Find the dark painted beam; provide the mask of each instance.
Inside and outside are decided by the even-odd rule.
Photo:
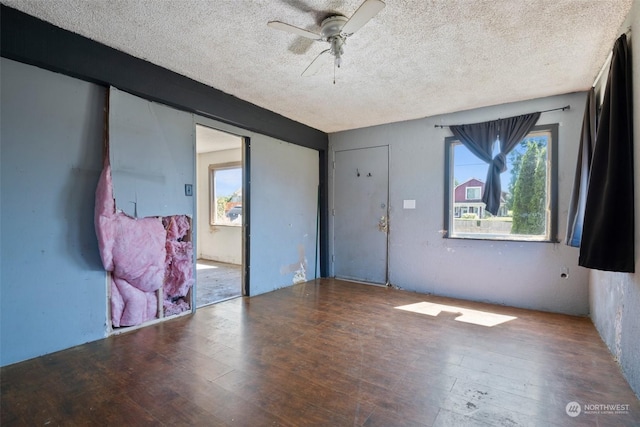
[[[164,68],[101,44],[6,6],[0,4],[0,56],[105,86],[114,86],[137,96],[207,117],[248,130],[320,151],[320,243],[321,275],[326,278],[329,270],[328,253],[328,135],[320,131],[235,97]]]
[[[320,151],[327,150],[329,136],[325,133],[235,97],[159,66],[106,46],[1,4],[0,17],[0,54],[4,57],[106,86],[111,85],[135,95],[183,110],[195,113],[249,130]]]
[[[329,272],[330,258],[328,242],[329,242],[329,214],[328,210],[329,202],[328,184],[329,174],[329,152],[327,150],[319,152],[319,188],[320,186],[319,203],[320,207],[319,212],[319,216],[320,264],[320,277],[329,277]]]

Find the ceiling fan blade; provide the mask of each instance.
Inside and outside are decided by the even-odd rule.
[[[374,17],[386,6],[384,2],[380,0],[365,0],[342,28],[341,32],[345,34],[350,35],[354,33]]]
[[[311,62],[307,68],[303,71],[302,76],[310,76],[316,74],[322,64],[322,61],[320,60],[326,53],[330,52],[331,49],[327,49],[323,51]]]
[[[278,21],[270,21],[267,25],[272,28],[291,33],[300,36],[314,40],[320,40],[322,39],[320,35],[288,24]]]

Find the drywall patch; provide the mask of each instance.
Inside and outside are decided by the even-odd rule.
[[[625,287],[620,279],[613,287],[614,293],[617,305],[614,323],[614,357],[617,362],[620,363],[622,356],[622,345],[623,327],[624,311],[625,291]]]
[[[622,350],[621,342],[622,340],[622,330],[623,308],[622,304],[617,307],[614,327],[615,329],[615,333],[614,337],[615,341],[614,350],[614,357],[617,362],[620,362],[620,358]]]
[[[302,283],[307,281],[306,274],[308,267],[308,263],[307,259],[305,255],[305,249],[304,245],[298,245],[298,253],[299,257],[297,262],[287,265],[281,267],[280,272],[282,275],[286,275],[294,273],[292,281],[293,285],[294,284]]]

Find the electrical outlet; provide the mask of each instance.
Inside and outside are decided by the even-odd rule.
[[[560,275],[561,278],[565,279],[569,277],[569,271],[568,267],[564,266],[559,270],[561,270]]]
[[[188,196],[192,196],[193,194],[193,188],[192,184],[185,184],[185,195]]]

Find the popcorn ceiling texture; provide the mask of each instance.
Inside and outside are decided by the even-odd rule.
[[[326,132],[333,132],[588,89],[603,65],[633,0],[387,0],[385,9],[347,41],[342,68],[337,70],[335,86],[331,57],[316,76],[300,77],[301,72],[328,44],[311,41],[266,27],[269,20],[277,20],[317,32],[321,20],[333,12],[351,16],[363,0],[163,0],[88,1],[84,0],[1,0],[4,4],[137,57],[144,59],[297,121]]]

